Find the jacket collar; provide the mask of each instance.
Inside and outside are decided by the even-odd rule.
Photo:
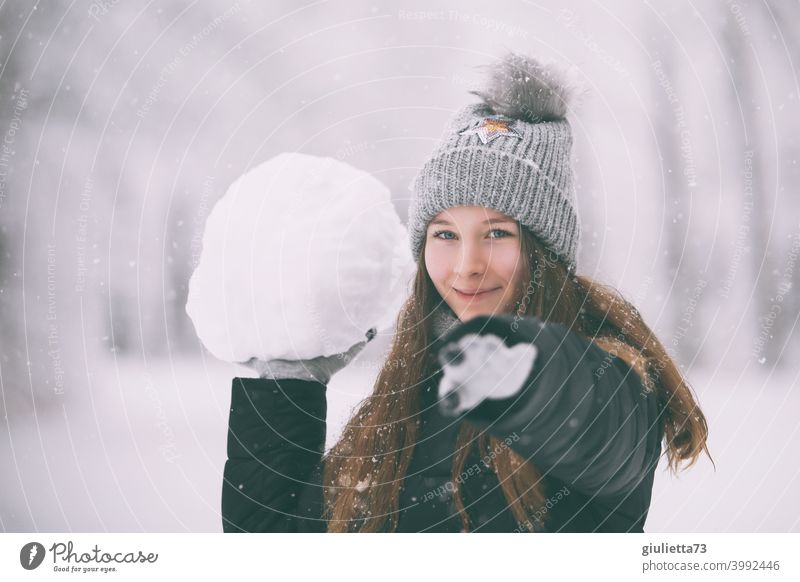
[[[460,323],[459,319],[446,302],[442,301],[434,308],[431,317],[431,328],[434,338],[437,340],[441,338],[449,331]]]

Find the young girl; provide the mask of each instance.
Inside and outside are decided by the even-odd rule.
[[[675,472],[683,460],[691,466],[706,448],[707,424],[677,366],[632,305],[609,288],[575,272],[580,233],[570,159],[572,139],[566,112],[571,90],[561,73],[522,55],[510,54],[496,65],[480,102],[457,113],[445,138],[416,178],[408,228],[418,268],[411,295],[398,317],[393,345],[372,392],[348,423],[336,445],[325,455],[326,385],[332,375],[350,361],[374,335],[374,330],[346,353],[304,361],[251,361],[260,378],[234,378],[222,501],[223,531],[410,532],[643,532],[663,439],[668,465]]]

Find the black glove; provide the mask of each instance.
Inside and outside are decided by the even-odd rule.
[[[515,338],[514,318],[506,315],[494,316],[479,316],[457,326],[442,337],[437,358],[444,372],[439,385],[439,408],[443,415],[454,416],[474,408],[486,399],[496,400],[508,398],[519,392],[532,371],[538,351],[535,345]]]

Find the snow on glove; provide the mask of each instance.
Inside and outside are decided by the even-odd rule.
[[[299,379],[320,382],[326,386],[334,374],[342,369],[360,353],[369,341],[373,339],[377,333],[376,328],[371,328],[366,334],[367,339],[357,343],[346,351],[328,356],[321,356],[306,360],[296,360],[276,359],[265,361],[256,358],[252,358],[242,364],[256,370],[261,378],[277,380],[282,379]]]
[[[485,330],[476,328],[476,318],[447,334],[455,337],[450,341],[446,336],[437,358],[444,369],[438,392],[440,412],[447,416],[455,416],[472,409],[486,399],[502,399],[510,397],[519,392],[532,371],[538,351],[535,345],[525,342],[509,347],[501,337]],[[471,326],[476,332],[463,333],[466,325]],[[481,316],[481,323],[488,320]]]

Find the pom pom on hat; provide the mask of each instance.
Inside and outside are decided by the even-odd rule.
[[[571,102],[581,90],[579,85],[567,71],[552,63],[546,63],[529,56],[511,52],[489,67],[488,83],[484,89],[469,91],[481,98],[497,114],[531,123],[565,118]]]

